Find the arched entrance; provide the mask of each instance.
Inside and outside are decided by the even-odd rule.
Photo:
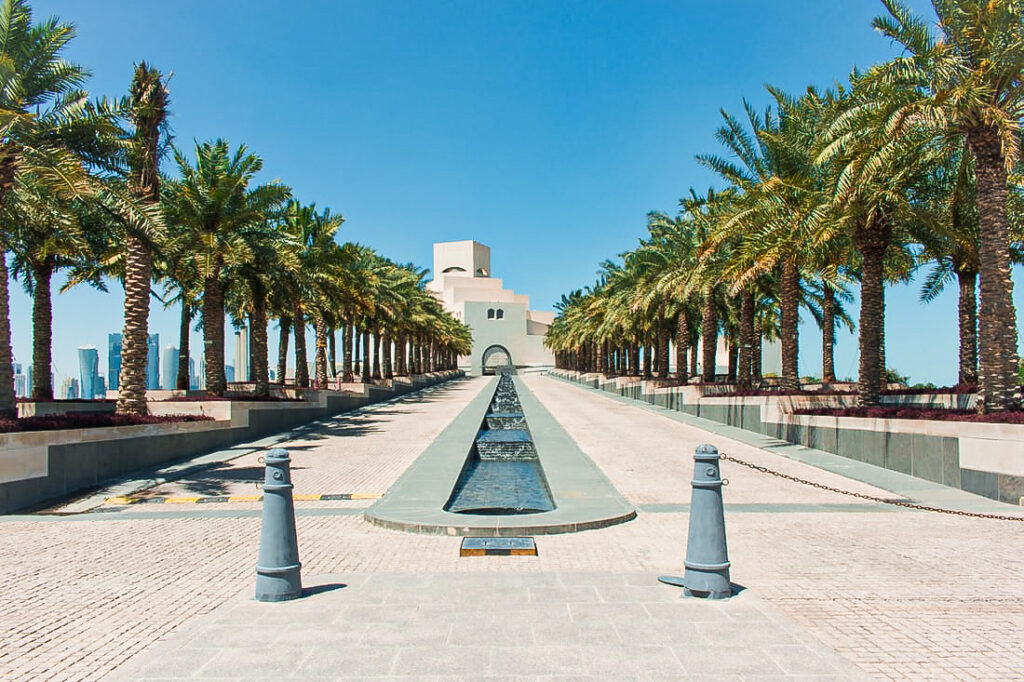
[[[495,374],[500,369],[506,368],[511,369],[513,365],[511,354],[506,348],[500,345],[491,345],[483,352],[481,372],[485,375]]]

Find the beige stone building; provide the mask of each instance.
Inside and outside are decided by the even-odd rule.
[[[502,279],[492,277],[489,247],[471,240],[437,243],[433,247],[433,280],[427,283],[427,288],[436,294],[446,309],[458,319],[471,327],[473,335],[473,347],[471,355],[460,358],[460,368],[477,375],[499,365],[511,364],[522,370],[554,366],[553,353],[542,344],[548,329],[554,318],[554,312],[530,310],[529,297],[504,287]]]

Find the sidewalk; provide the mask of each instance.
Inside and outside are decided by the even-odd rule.
[[[873,487],[548,377],[524,377],[536,396],[627,499],[641,510],[637,520],[603,530],[537,537],[538,557],[458,557],[459,538],[402,533],[376,528],[360,518],[367,502],[297,502],[297,528],[307,597],[284,605],[252,602],[260,513],[256,504],[138,504],[69,517],[0,517],[0,549],[6,577],[0,587],[0,679],[95,679],[113,670],[112,679],[283,677],[282,670],[300,678],[509,679],[837,679],[1019,679],[1024,666],[1024,533],[1016,524],[910,511],[843,497],[726,464],[726,519],[733,581],[747,588],[730,602],[685,601],[655,578],[682,572],[693,447],[706,441],[731,454],[837,487],[878,493]],[[487,382],[470,379],[422,399],[410,396],[325,427],[318,435],[293,444],[297,492],[384,492]],[[177,495],[205,488],[239,492],[252,484],[242,472],[259,464],[242,458],[223,469],[167,485],[154,494]]]

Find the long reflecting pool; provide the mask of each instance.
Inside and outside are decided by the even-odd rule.
[[[499,378],[490,406],[444,509],[448,512],[497,515],[538,513],[555,510],[555,505],[511,376],[504,374]]]

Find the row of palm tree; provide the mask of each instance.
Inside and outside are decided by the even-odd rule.
[[[85,283],[101,288],[118,279],[125,291],[122,360],[117,411],[141,415],[147,411],[145,378],[150,300],[154,294],[182,310],[178,388],[188,388],[189,335],[196,322],[202,327],[208,393],[225,394],[224,343],[226,317],[251,328],[251,376],[258,396],[269,395],[268,322],[275,317],[282,331],[277,379],[284,383],[289,333],[294,336],[297,386],[325,385],[335,373],[335,333],[344,334],[343,380],[371,381],[456,367],[457,355],[469,353],[470,330],[446,313],[424,287],[424,271],[392,262],[367,247],[335,240],[343,217],[297,201],[281,182],[256,183],[263,161],[243,145],[234,149],[223,139],[195,144],[193,160],[172,145],[166,122],[170,100],[166,75],[144,62],[137,65],[127,97],[92,101],[84,88],[89,72],[61,57],[75,33],[73,26],[54,18],[35,24],[27,0],[1,0],[0,5],[0,231],[0,415],[15,415],[9,305],[9,279],[21,281],[33,298],[33,399],[51,399],[52,280],[57,271],[67,272],[67,287]],[[315,329],[315,382],[307,375],[306,325]],[[170,153],[176,174],[163,175],[160,162]],[[362,363],[351,352],[360,340],[363,350]]]
[[[722,111],[723,124],[714,134],[725,153],[700,155],[696,160],[723,180],[725,188],[699,193],[691,189],[677,216],[650,213],[647,236],[619,262],[605,262],[596,285],[564,296],[547,340],[562,368],[667,377],[670,341],[674,339],[680,382],[696,374],[698,339],[703,350],[702,381],[715,381],[717,339],[723,333],[729,349],[727,380],[747,390],[761,380],[760,351],[763,339],[777,340],[781,347],[781,388],[798,389],[800,309],[810,313],[822,329],[822,381],[835,382],[833,350],[837,325],[854,326],[845,309],[855,284],[860,288],[858,396],[862,405],[876,405],[885,380],[885,284],[908,280],[919,267],[930,267],[920,298],[929,302],[954,279],[959,287],[959,382],[979,386],[981,410],[998,411],[1016,407],[1018,378],[1016,314],[1012,301],[1011,263],[1019,259],[1022,229],[1019,165],[1024,93],[1024,0],[933,0],[936,23],[914,15],[898,0],[882,0],[887,13],[874,20],[874,28],[902,47],[902,55],[824,90],[811,87],[797,97],[769,86],[773,104],[760,112],[745,101],[742,118]]]

